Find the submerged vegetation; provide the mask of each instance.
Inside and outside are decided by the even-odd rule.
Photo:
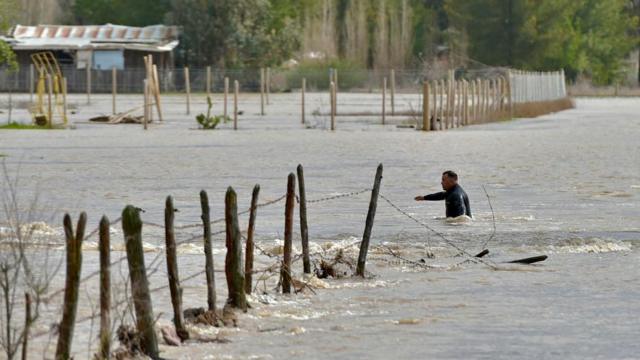
[[[11,122],[7,124],[0,125],[0,130],[48,130],[48,128],[46,127],[36,125],[32,124],[24,124],[15,122]]]

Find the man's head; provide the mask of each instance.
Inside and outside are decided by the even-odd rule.
[[[442,177],[441,183],[443,190],[448,191],[454,188],[457,184],[458,179],[458,175],[454,172],[450,170],[443,172]]]

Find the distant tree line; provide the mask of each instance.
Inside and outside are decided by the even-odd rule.
[[[333,17],[332,24],[337,58],[354,62],[363,67],[376,68],[376,35],[384,24],[380,24],[382,16],[400,8],[411,16],[409,41],[402,65],[413,68],[444,54],[491,66],[509,66],[523,69],[546,70],[564,68],[569,77],[585,76],[600,84],[615,83],[625,76],[623,71],[630,54],[638,48],[640,0],[263,0],[58,0],[67,10],[64,21],[68,23],[83,24],[113,23],[140,26],[163,23],[182,27],[181,44],[175,57],[179,64],[209,65],[240,68],[278,65],[291,58],[299,58],[304,45],[309,11],[325,12],[329,6]],[[351,24],[356,21],[355,12],[366,13],[366,30],[370,35],[357,46],[367,47],[366,57],[349,59],[348,39]],[[0,0],[0,4],[15,2],[19,0]],[[401,39],[383,39],[391,43]]]

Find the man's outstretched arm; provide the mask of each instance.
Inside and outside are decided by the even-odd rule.
[[[416,202],[417,201],[424,201],[422,200],[431,201],[440,201],[445,199],[446,197],[446,192],[442,191],[444,192],[440,192],[427,195],[423,196],[419,196],[415,197]]]

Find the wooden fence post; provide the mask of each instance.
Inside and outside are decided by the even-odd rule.
[[[391,68],[390,75],[390,82],[391,82],[390,86],[391,94],[390,92],[391,110],[391,115],[395,117],[395,93],[396,89],[395,70]]]
[[[117,70],[114,66],[112,69],[112,114],[116,115],[116,105],[117,85]]]
[[[422,131],[429,131],[431,126],[430,123],[430,106],[429,102],[430,88],[428,81],[423,81],[423,98],[422,121],[423,119],[422,126]]]
[[[293,221],[295,198],[295,175],[291,172],[288,177],[285,210],[285,219],[284,240],[283,259],[281,269],[282,292],[285,294],[291,293],[291,261],[292,243]]]
[[[303,125],[305,122],[305,103],[306,83],[306,78],[303,78],[302,81],[301,100],[301,121]]]
[[[330,86],[330,100],[331,108],[330,113],[331,113],[330,117],[331,121],[331,131],[335,130],[335,119],[336,115],[335,102],[335,83],[331,81]]]
[[[70,215],[66,214],[63,221],[66,241],[66,276],[62,319],[59,326],[59,334],[55,356],[56,359],[69,359],[74,330],[79,291],[80,279],[82,264],[82,246],[87,218],[86,213],[82,212],[77,223],[76,233],[74,235],[72,221]]]
[[[53,87],[51,75],[47,74],[47,80],[48,96],[47,113],[49,128],[53,128],[53,101],[52,97]]]
[[[91,102],[91,89],[92,85],[91,76],[91,68],[89,64],[86,64],[86,88],[87,100],[87,104],[90,104]]]
[[[433,112],[431,122],[431,129],[435,131],[439,130],[438,126],[438,122],[439,116],[438,107],[441,106],[438,101],[439,87],[438,82],[437,80],[433,82]]]
[[[136,317],[137,330],[141,337],[141,345],[144,353],[153,359],[157,359],[159,352],[154,323],[154,319],[144,258],[144,253],[142,243],[142,222],[140,218],[139,209],[131,205],[127,205],[122,212],[122,225],[127,256],[131,287],[131,291]]]
[[[267,67],[266,72],[266,99],[267,105],[270,105],[270,99],[271,79],[271,68],[269,67]]]
[[[184,327],[184,323],[182,309],[182,289],[180,286],[175,239],[174,224],[174,220],[175,210],[172,197],[168,195],[165,205],[165,245],[167,264],[167,272],[172,304],[174,313],[173,321],[175,326],[176,332],[182,341],[187,340],[190,336]]]
[[[244,270],[242,264],[242,257],[241,236],[238,223],[237,204],[237,195],[231,186],[226,191],[225,202],[226,243],[227,251],[225,261],[225,271],[228,288],[228,297],[227,304],[233,307],[246,311],[248,306],[244,290]]]
[[[32,64],[30,64],[29,82],[30,102],[31,104],[33,101],[34,90],[35,74],[34,65]]]
[[[190,110],[191,94],[190,81],[189,68],[185,66],[184,71],[185,82],[186,100],[186,114],[190,116]]]
[[[264,68],[260,68],[260,91],[261,111],[261,115],[264,116],[265,114],[265,70]]]
[[[233,118],[234,130],[238,130],[238,105],[239,87],[239,83],[236,79],[234,82],[234,116]]]
[[[306,275],[311,273],[311,267],[309,255],[309,247],[307,215],[306,200],[306,192],[304,178],[303,167],[300,163],[297,168],[297,173],[299,189],[299,209],[300,223],[301,237],[303,261],[303,271]]]
[[[205,190],[200,191],[200,197],[202,213],[201,218],[203,223],[204,235],[205,270],[207,285],[207,296],[208,310],[216,312],[216,294],[215,285],[214,266],[212,250],[211,227],[210,212],[208,196]]]
[[[147,79],[145,79],[144,81],[143,79],[144,89],[144,109],[143,122],[143,126],[144,130],[148,130],[148,124],[150,116],[150,112],[149,89],[149,83]]]
[[[229,79],[230,78],[226,77],[224,79],[224,99],[223,110],[224,118],[227,119],[228,117],[228,101],[229,83]]]
[[[30,329],[33,321],[32,316],[31,307],[31,303],[32,303],[30,294],[27,292],[25,292],[25,323],[23,331],[24,331],[23,335],[22,344],[22,349],[21,360],[28,360],[28,344]]]
[[[386,107],[386,96],[387,82],[387,78],[385,77],[383,78],[382,91],[382,125],[385,125]]]
[[[245,278],[244,282],[246,294],[251,294],[252,290],[252,279],[254,256],[254,236],[256,216],[260,189],[260,185],[256,184],[253,189],[251,203],[249,221],[247,233],[245,261]]]
[[[100,263],[100,345],[98,353],[101,359],[110,359],[111,334],[111,319],[110,315],[111,305],[110,256],[110,223],[106,215],[102,217],[99,226],[99,241]]]
[[[211,94],[211,87],[212,79],[211,66],[207,66],[206,69],[206,90],[205,90],[207,98],[209,98]]]
[[[383,165],[379,164],[376,173],[366,221],[362,242],[361,242],[359,254],[356,271],[356,275],[364,277],[365,273],[366,260],[371,234],[372,228],[374,221],[377,205],[377,201],[382,178],[383,169]]]

